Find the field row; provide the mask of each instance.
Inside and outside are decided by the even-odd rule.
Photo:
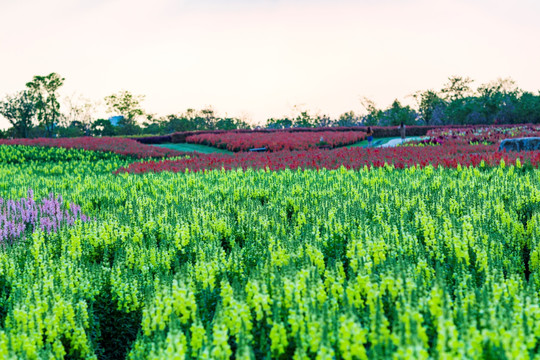
[[[255,148],[264,148],[271,152],[280,151],[293,151],[315,149],[320,145],[324,145],[333,148],[356,143],[362,140],[366,137],[366,133],[361,131],[349,131],[345,132],[325,131],[319,132],[295,132],[285,133],[281,132],[263,133],[258,132],[242,133],[229,132],[218,134],[206,134],[187,136],[186,142],[191,143],[207,145],[236,152],[245,151]]]
[[[0,164],[0,197],[6,201],[30,203],[30,194],[37,207],[62,196],[58,209],[75,209],[81,219],[63,223],[53,231],[29,227],[0,251],[0,356],[4,358],[106,358],[157,359],[169,358],[236,359],[271,358],[283,359],[486,358],[534,358],[540,349],[540,176],[538,171],[506,164],[483,169],[462,167],[455,169],[412,166],[401,171],[387,165],[376,169],[283,171],[248,170],[113,175],[108,169],[119,159],[99,159],[94,173],[86,160],[68,162],[59,171],[55,162]],[[3,216],[18,216],[3,210]]]
[[[195,171],[215,169],[227,169],[248,168],[278,170],[303,168],[320,169],[336,169],[342,166],[348,169],[357,169],[365,167],[379,167],[388,164],[398,168],[403,168],[415,165],[424,166],[431,165],[436,167],[481,166],[497,166],[501,163],[537,168],[540,162],[540,152],[505,153],[499,151],[499,142],[506,138],[540,136],[540,127],[528,125],[509,127],[480,127],[460,129],[447,128],[429,131],[429,138],[421,141],[410,141],[403,145],[393,148],[364,149],[359,147],[321,150],[316,147],[322,144],[333,147],[357,141],[364,137],[365,133],[352,131],[344,132],[301,132],[284,134],[268,133],[228,133],[195,135],[188,137],[194,141],[234,149],[238,146],[245,150],[252,147],[265,146],[274,151],[267,153],[240,152],[235,154],[184,152],[142,144],[130,139],[112,138],[36,139],[0,140],[0,162],[18,162],[25,158],[37,161],[54,160],[48,152],[11,149],[6,149],[4,145],[41,146],[68,149],[83,149],[102,152],[111,152],[121,156],[116,159],[132,160],[114,169],[118,173],[124,172],[135,173],[170,171],[174,172]],[[80,158],[105,158],[109,155],[89,154],[85,155],[73,151],[55,153],[58,161],[76,160]],[[18,154],[23,153],[28,154],[21,158]],[[284,147],[289,150],[275,151]]]

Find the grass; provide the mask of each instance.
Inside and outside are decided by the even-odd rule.
[[[163,147],[179,151],[190,152],[198,152],[207,154],[212,153],[217,153],[234,154],[227,150],[217,148],[204,145],[184,143],[165,143],[163,144],[157,144],[153,146]]]
[[[386,138],[378,138],[380,139],[375,138],[373,139],[372,146],[374,147],[382,145],[394,139],[401,139],[398,137],[388,137]],[[359,147],[367,147],[368,145],[368,141],[366,140],[362,140],[364,141],[361,141],[351,145],[345,146],[346,148]]]
[[[388,137],[384,138],[374,138],[372,143],[372,147],[379,147],[395,139],[402,139],[399,137]],[[368,147],[368,143],[367,139],[362,141],[351,145],[345,146],[346,148],[359,147]],[[423,138],[421,137],[407,137],[407,140],[417,140]]]

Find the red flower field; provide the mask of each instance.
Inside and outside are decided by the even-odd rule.
[[[466,166],[482,166],[482,161],[485,166],[497,166],[502,159],[507,164],[515,164],[518,157],[522,163],[529,163],[536,168],[540,162],[540,151],[532,152],[510,153],[494,151],[487,151],[478,144],[465,151],[461,148],[436,146],[415,147],[409,146],[405,147],[365,149],[361,148],[345,149],[339,149],[331,151],[315,150],[290,152],[286,151],[271,153],[244,153],[235,155],[219,154],[201,154],[201,156],[175,160],[151,161],[131,164],[128,168],[122,168],[117,172],[142,173],[150,171],[155,172],[167,171],[176,172],[187,170],[198,171],[209,169],[225,169],[248,168],[278,170],[286,169],[309,168],[318,169],[322,168],[335,169],[343,166],[348,169],[357,169],[366,166],[380,167],[386,164],[392,164],[397,168],[409,167],[414,165],[425,166],[429,165],[449,167]]]
[[[77,138],[46,138],[26,139],[0,140],[0,145],[17,145],[36,146],[51,147],[74,148],[97,151],[107,151],[122,155],[138,158],[160,158],[185,155],[186,153],[164,148],[157,147],[140,143],[134,140],[123,138],[103,137],[99,138],[95,137],[81,137]]]
[[[366,135],[365,132],[359,131],[338,132],[332,131],[323,131],[321,132],[278,132],[264,133],[260,132],[242,133],[232,132],[220,133],[211,133],[188,136],[185,142],[213,146],[235,152],[247,151],[253,148],[265,148],[271,152],[287,150],[287,151],[315,149],[320,142],[321,138],[332,148],[352,144],[364,139]]]
[[[521,126],[512,128],[500,128],[490,127],[461,130],[455,130],[448,128],[431,132],[429,139],[409,143],[405,146],[390,148],[378,148],[368,149],[360,148],[325,150],[314,149],[305,151],[279,151],[271,153],[241,153],[232,155],[220,154],[202,154],[188,158],[174,160],[152,161],[132,164],[127,168],[120,168],[117,172],[142,173],[150,171],[157,172],[166,171],[177,172],[186,170],[199,171],[206,169],[225,169],[248,168],[278,170],[284,169],[311,168],[318,169],[322,168],[335,169],[343,166],[349,169],[356,169],[366,166],[380,167],[390,163],[398,169],[415,165],[424,166],[428,165],[449,167],[466,166],[498,166],[503,159],[506,164],[515,164],[518,157],[521,163],[537,167],[540,163],[540,152],[507,153],[498,151],[499,141],[505,138],[532,136],[539,136],[540,126]]]
[[[98,151],[107,151],[137,158],[159,158],[164,160],[133,163],[126,168],[120,168],[117,172],[139,173],[169,171],[173,172],[198,171],[209,169],[225,169],[248,168],[278,170],[289,168],[335,169],[343,166],[349,169],[356,169],[366,166],[378,167],[390,164],[397,168],[428,165],[449,167],[466,166],[498,166],[503,159],[506,164],[515,164],[518,158],[523,165],[537,167],[540,163],[540,151],[513,153],[499,152],[499,142],[506,138],[540,136],[540,126],[526,125],[508,127],[441,128],[428,132],[429,138],[421,141],[411,141],[402,146],[391,148],[340,148],[329,150],[320,150],[316,146],[322,136],[332,147],[364,139],[364,132],[307,132],[280,134],[271,133],[205,134],[198,138],[201,142],[210,135],[216,145],[221,135],[225,140],[219,144],[227,144],[235,149],[246,149],[265,146],[276,151],[262,153],[244,152],[231,155],[214,153],[210,154],[188,153],[142,144],[134,140],[124,138],[94,137],[51,139],[47,138],[29,139],[0,140],[0,144],[74,148]],[[162,159],[174,156],[186,156],[180,159]],[[308,150],[275,150],[282,148],[289,149],[304,148]],[[267,141],[274,138],[275,143]]]

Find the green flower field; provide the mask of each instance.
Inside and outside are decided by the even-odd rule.
[[[357,169],[257,169],[188,171],[133,174],[115,171],[140,160],[124,155],[78,149],[0,145],[0,357],[4,359],[475,359],[540,359],[540,171],[521,162],[493,166],[421,167],[367,166]]]

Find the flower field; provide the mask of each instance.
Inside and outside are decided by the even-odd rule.
[[[265,148],[269,151],[286,151],[316,149],[321,137],[332,148],[352,144],[364,139],[366,135],[365,132],[359,131],[336,132],[334,131],[309,132],[289,132],[281,131],[268,133],[260,132],[238,132],[210,133],[188,136],[185,142],[213,146],[235,152],[247,151],[253,148]]]
[[[412,145],[390,149],[318,150],[237,155],[212,159],[244,159],[235,164],[212,163],[207,155],[149,162],[116,153],[69,148],[0,145],[0,359],[281,359],[535,359],[540,352],[540,176],[537,153],[498,153],[488,138],[472,142],[480,133],[434,133],[438,145]],[[248,166],[254,155],[288,164],[287,156],[306,159],[303,166]],[[137,166],[155,166],[136,175],[116,169],[133,169]],[[366,159],[364,165],[349,163],[355,157]],[[319,166],[304,164],[319,157]]]
[[[286,151],[267,154],[263,153],[245,153],[232,155],[222,154],[202,154],[194,157],[171,160],[137,162],[119,169],[118,172],[138,173],[170,171],[170,172],[197,171],[212,169],[224,169],[229,170],[239,168],[246,169],[250,168],[275,170],[292,169],[337,169],[343,166],[348,169],[360,169],[364,167],[380,167],[390,163],[397,168],[409,167],[414,165],[425,166],[429,165],[446,167],[469,166],[497,166],[503,159],[506,164],[514,164],[518,158],[529,166],[537,167],[540,163],[540,152],[506,153],[498,152],[495,146],[472,145],[464,148],[452,146],[406,146],[402,147],[365,149],[361,148],[337,149],[332,151],[318,150],[292,152]]]
[[[534,125],[520,125],[522,126],[502,127],[477,127],[461,129],[459,128],[442,128],[428,131],[428,136],[429,136],[438,142],[449,141],[458,144],[479,144],[491,145],[500,143],[500,141],[506,138],[529,137],[540,137],[540,126]]]
[[[294,169],[337,169],[343,166],[348,169],[360,169],[366,166],[378,167],[390,164],[397,168],[403,168],[415,165],[425,166],[430,165],[456,168],[458,166],[498,166],[502,160],[507,164],[515,164],[518,157],[523,164],[537,168],[540,164],[540,152],[503,153],[498,151],[499,144],[502,139],[529,136],[540,136],[540,126],[521,126],[509,128],[495,128],[442,129],[429,131],[430,138],[422,141],[412,141],[398,147],[365,149],[357,147],[328,150],[311,149],[306,151],[278,151],[270,153],[240,153],[232,155],[222,154],[203,154],[170,160],[138,162],[117,170],[121,172],[136,173],[169,171],[174,172],[189,170],[198,171],[209,169],[225,169],[248,168],[278,170],[289,168]]]
[[[71,203],[66,210],[61,196],[55,198],[51,192],[48,198],[43,198],[40,204],[36,203],[33,197],[33,191],[29,188],[27,198],[22,198],[17,201],[0,199],[0,242],[4,247],[8,246],[12,246],[17,242],[22,241],[27,233],[32,233],[38,229],[47,233],[56,232],[62,225],[74,225],[75,220],[88,221],[87,216],[80,213],[80,206]]]
[[[21,145],[28,146],[51,147],[70,149],[81,149],[104,152],[111,152],[116,154],[138,158],[160,158],[185,155],[185,154],[174,150],[166,149],[143,144],[134,140],[124,138],[102,137],[83,137],[81,138],[65,138],[55,139],[47,138],[25,139],[18,139],[8,140],[0,139],[0,145]]]

